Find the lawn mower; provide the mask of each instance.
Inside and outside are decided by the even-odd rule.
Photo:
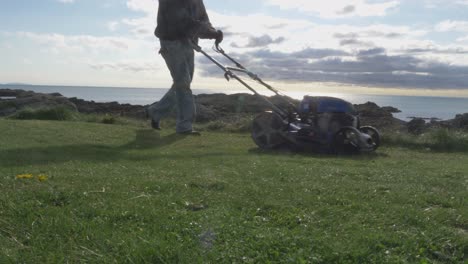
[[[200,46],[193,44],[194,49],[206,57],[224,71],[224,76],[227,80],[234,79],[238,81],[262,100],[270,106],[271,110],[259,114],[253,121],[251,135],[253,140],[260,149],[273,149],[286,146],[296,149],[335,153],[347,153],[374,152],[380,146],[380,134],[376,128],[369,126],[361,126],[359,117],[352,104],[339,98],[318,96],[304,96],[300,104],[296,105],[279,91],[263,81],[260,77],[247,69],[224,51],[217,43],[212,49],[226,58],[236,66],[225,66],[204,51]],[[281,107],[259,93],[235,73],[244,74],[265,87],[284,101],[287,107]]]

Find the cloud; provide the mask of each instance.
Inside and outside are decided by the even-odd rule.
[[[115,31],[117,30],[120,23],[119,21],[112,21],[108,22],[107,26],[110,31]]]
[[[376,44],[370,39],[395,39],[400,38],[406,36],[401,30],[400,32],[394,31],[395,32],[389,31],[380,31],[373,29],[369,29],[365,30],[358,31],[345,33],[337,33],[333,35],[335,38],[339,39],[340,46],[364,47],[374,47]]]
[[[468,0],[424,0],[423,3],[422,2],[424,8],[431,9],[439,9],[448,7],[453,8],[460,8],[460,6],[467,6],[468,4]]]
[[[354,13],[356,10],[356,6],[352,5],[348,5],[344,7],[342,8],[344,9],[337,11],[338,16],[339,15],[346,15]]]
[[[371,47],[375,45],[373,42],[370,42],[362,41],[357,38],[348,38],[346,39],[341,39],[339,43],[340,43],[340,46],[345,46],[362,47]]]
[[[131,72],[154,72],[159,68],[157,64],[153,63],[145,62],[109,62],[107,63],[90,63],[89,66],[94,69],[99,70],[124,71]]]
[[[386,50],[382,48],[371,48],[373,49],[363,50],[358,51],[357,55],[358,57],[371,56],[381,55],[386,53]]]
[[[461,32],[468,32],[468,21],[460,21],[446,20],[439,23],[435,26],[435,30],[441,32],[448,32],[452,31]]]
[[[415,26],[398,26],[382,24],[375,24],[360,26],[335,23],[330,24],[324,23],[320,24],[300,19],[287,19],[267,16],[260,14],[251,14],[246,16],[226,15],[208,10],[213,25],[223,27],[228,31],[223,46],[230,46],[228,53],[266,80],[292,82],[320,82],[341,83],[361,86],[411,88],[446,88],[457,89],[468,88],[468,47],[460,44],[440,45],[429,39],[429,30]],[[223,77],[222,71],[203,57],[198,58],[199,73],[206,77]],[[351,8],[343,9],[347,5],[342,5],[341,11],[355,12]],[[286,5],[290,2],[281,2]]]
[[[274,39],[270,36],[266,34],[258,37],[253,36],[249,36],[248,43],[244,46],[242,47],[247,48],[265,47],[272,44],[277,44],[281,43],[285,41],[285,37],[279,37]],[[243,46],[240,46],[234,43],[231,44],[232,47],[240,48]]]
[[[135,57],[148,59],[149,56],[155,56],[157,49],[155,42],[142,39],[134,38],[130,36],[124,37],[119,37],[83,35],[46,34],[42,34],[30,32],[18,32],[14,33],[9,33],[10,38],[18,38],[20,42],[25,42],[35,46],[38,51],[52,55],[57,55],[61,58],[85,58],[99,62],[103,58],[112,58],[116,60],[123,57]]]
[[[268,46],[273,50],[286,50],[291,52],[300,50],[306,47],[315,48],[340,48],[346,51],[358,48],[371,48],[377,46],[382,46],[388,49],[399,48],[403,46],[419,46],[428,45],[427,41],[420,40],[429,32],[425,29],[413,28],[409,26],[395,26],[380,24],[357,26],[336,23],[330,24],[325,23],[319,24],[306,20],[293,18],[289,19],[267,16],[260,14],[251,14],[246,16],[228,15],[224,15],[216,12],[208,11],[214,27],[224,27],[227,33],[231,33],[230,37],[226,34],[224,46],[230,46],[234,48],[245,48],[255,43],[252,38],[267,35],[273,40],[284,37],[284,41]]]
[[[143,15],[138,17],[131,16],[131,18],[127,17],[116,20],[109,21],[107,24],[107,28],[111,31],[115,31],[118,29],[126,30],[130,33],[135,37],[145,39],[154,39],[153,31],[156,26],[156,18],[158,7],[158,0],[127,0],[126,3],[127,8],[134,12],[143,13]]]
[[[309,13],[325,18],[337,18],[358,16],[359,17],[384,16],[388,13],[388,11],[400,5],[400,1],[378,1],[380,2],[361,0],[348,0],[322,1],[298,0],[266,0],[265,4],[270,5],[277,6],[281,9],[292,10]]]
[[[118,50],[128,50],[132,40],[127,38],[119,37],[100,37],[88,35],[76,35],[68,36],[61,34],[50,33],[44,34],[29,32],[18,32],[14,34],[19,37],[26,38],[37,43],[42,45],[48,49],[56,52],[77,51],[85,52],[86,51],[96,52]]]
[[[369,29],[371,30],[363,30],[359,32],[347,33],[338,33],[334,34],[334,37],[341,39],[346,39],[363,37],[367,38],[374,37],[378,37],[392,39],[403,37],[405,34],[400,30],[398,33],[397,31],[393,32],[391,31],[385,32]]]
[[[67,4],[69,3],[73,3],[76,1],[74,0],[56,0],[59,2]]]
[[[468,66],[458,66],[433,60],[427,60],[408,55],[387,55],[387,51],[381,47],[367,50],[360,50],[353,54],[348,53],[338,50],[328,50],[306,49],[294,53],[276,52],[268,50],[249,52],[242,54],[233,54],[237,57],[242,57],[248,68],[266,79],[277,81],[292,82],[323,82],[342,83],[363,86],[409,88],[437,88],[464,89],[468,88]],[[211,76],[220,75],[220,70],[206,60],[199,60],[204,75]]]
[[[122,19],[120,22],[121,25],[125,25],[129,27],[129,32],[130,32],[135,36],[143,38],[149,38],[153,39],[156,37],[153,35],[154,29],[156,26],[156,19],[148,15],[148,16],[143,17],[139,18],[131,18],[133,19],[128,18]]]
[[[156,0],[127,0],[126,4],[128,8],[134,11],[137,11],[142,12],[147,14],[151,14],[156,13],[157,7],[158,9],[158,3],[160,3]]]
[[[425,0],[424,4],[426,8],[432,8],[430,9],[436,8],[440,8],[441,6],[445,6],[444,7],[449,5],[452,6],[457,6],[461,5],[464,6],[468,5],[468,0],[454,0],[450,1],[444,0]]]
[[[412,48],[401,51],[408,54],[423,54],[421,53],[430,54],[444,54],[461,55],[468,54],[468,49],[459,47],[451,48],[442,48],[432,47],[429,47],[425,48]]]
[[[464,37],[459,38],[458,37],[457,42],[466,42],[468,45],[468,36],[466,36]]]

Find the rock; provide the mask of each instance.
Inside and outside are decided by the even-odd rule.
[[[392,113],[372,102],[368,102],[364,104],[353,105],[359,114],[361,123],[362,126],[368,125],[373,126],[379,129],[402,130],[404,129],[405,122],[393,117]]]
[[[222,116],[218,111],[211,108],[202,104],[196,103],[196,112],[197,110],[196,117],[196,121],[199,122],[207,122],[215,120]]]
[[[15,97],[19,94],[19,90],[5,89],[0,89],[0,97]]]
[[[37,93],[30,91],[19,90],[5,89],[0,89],[0,96],[5,97],[12,97],[12,99],[6,100],[0,100],[0,116],[5,116],[13,114],[16,112],[26,108],[34,109],[56,107],[61,106],[69,108],[70,110],[77,111],[76,106],[66,98],[61,95],[57,93],[53,94],[49,94]]]
[[[426,129],[426,123],[424,119],[420,118],[415,118],[408,122],[407,126],[408,132],[415,135],[419,135],[423,133]]]
[[[380,117],[392,117],[392,114],[389,112],[380,107],[376,104],[372,102],[368,102],[364,104],[354,105],[356,109],[362,117],[375,117],[373,118]]]
[[[390,106],[385,106],[381,108],[381,109],[386,111],[390,113],[399,113],[402,111],[394,107]]]
[[[468,130],[468,113],[463,113],[465,114],[460,114],[456,115],[454,119],[448,120],[433,120],[428,124],[429,128],[435,128],[456,129],[461,129]]]
[[[460,114],[456,115],[455,119],[451,121],[452,125],[456,128],[463,129],[468,129],[468,113],[463,113],[465,114]]]
[[[76,105],[77,109],[80,113],[93,114],[91,113],[102,114],[108,114],[142,119],[145,118],[144,107],[140,105],[120,104],[117,102],[100,102],[88,101],[74,97],[67,99],[75,105]]]

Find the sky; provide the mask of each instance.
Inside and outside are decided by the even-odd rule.
[[[468,0],[214,0],[204,0],[212,25],[226,33],[222,48],[269,83],[283,91],[304,90],[315,93],[328,92],[400,94],[407,95],[468,96],[468,4]],[[153,36],[158,6],[158,0],[3,0],[0,12],[0,83],[22,83],[46,85],[62,85],[161,88],[171,87],[171,77],[159,52],[159,40]],[[234,81],[226,82],[222,71],[198,53],[193,88],[233,89],[242,90]],[[201,47],[212,54],[212,41],[204,40],[200,42]]]

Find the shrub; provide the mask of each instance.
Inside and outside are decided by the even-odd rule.
[[[101,123],[106,124],[115,124],[117,120],[112,116],[107,116],[107,115],[103,117]]]
[[[430,132],[428,136],[429,143],[434,150],[447,151],[461,151],[468,150],[468,141],[465,133],[458,132],[454,131],[450,131],[447,129],[438,129]]]
[[[53,107],[34,109],[25,109],[21,110],[14,114],[11,118],[15,119],[24,120],[61,120],[59,121],[68,120],[72,120],[76,119],[77,113],[66,107],[62,106],[56,106],[58,107]]]
[[[77,122],[78,121],[86,122],[91,123],[100,123],[104,124],[121,125],[131,125],[144,127],[147,126],[146,121],[130,118],[123,117],[119,116],[115,116],[107,114],[80,114],[79,113]]]
[[[5,100],[7,101],[1,100],[0,103],[0,109],[16,107],[16,105],[15,101],[11,100]]]

